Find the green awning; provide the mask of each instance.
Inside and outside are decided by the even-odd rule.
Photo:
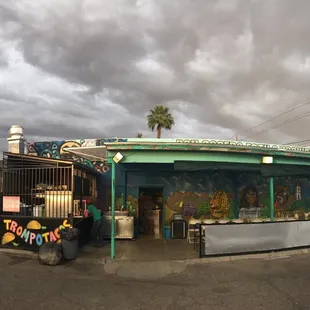
[[[206,162],[184,161],[175,161],[174,164],[174,170],[177,171],[192,171],[213,170],[218,170],[243,171],[252,172],[254,173],[261,172],[260,165],[250,164],[242,164],[238,163],[234,164],[233,163],[213,162]]]
[[[252,173],[258,173],[266,177],[299,176],[310,176],[310,166],[295,165],[273,164],[239,164],[212,162],[205,162],[183,161],[176,161],[174,164],[174,171],[193,171],[214,170],[236,171]]]

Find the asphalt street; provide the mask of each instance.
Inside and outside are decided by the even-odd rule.
[[[29,258],[16,257],[9,254],[0,253],[1,282],[0,297],[0,309],[46,309],[92,309],[186,309],[273,309],[310,309],[310,276],[308,272],[310,268],[310,255],[299,255],[278,259],[257,259],[190,265],[180,269],[180,273],[167,276],[160,279],[144,279],[128,278],[106,274],[102,265],[93,265],[82,263],[71,263],[56,267],[48,267],[40,265],[37,261]],[[151,261],[149,268],[153,268]]]

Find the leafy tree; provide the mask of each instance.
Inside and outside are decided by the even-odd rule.
[[[162,129],[171,130],[172,128],[175,124],[174,119],[170,112],[169,113],[169,108],[162,105],[158,105],[156,106],[150,110],[150,114],[147,116],[148,126],[152,131],[157,130],[157,138],[161,138],[162,130]]]

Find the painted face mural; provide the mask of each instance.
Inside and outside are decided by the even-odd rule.
[[[281,188],[278,188],[276,193],[275,196],[275,201],[274,206],[277,208],[284,208],[286,204],[287,204],[289,199],[289,195],[288,188],[284,187],[279,187]]]
[[[257,188],[254,186],[248,186],[243,190],[240,202],[240,208],[247,208],[245,209],[258,208],[259,206],[259,200]]]
[[[210,212],[212,217],[218,219],[227,217],[229,213],[229,201],[227,193],[223,190],[219,191],[217,191],[214,193],[210,202]]]
[[[249,192],[246,192],[245,198],[247,202],[248,205],[250,206],[254,206],[256,202],[257,198],[257,193],[255,191],[251,190],[247,191]]]

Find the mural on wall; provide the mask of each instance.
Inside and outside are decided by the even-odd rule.
[[[275,190],[274,205],[276,217],[280,218],[287,217],[293,217],[300,220],[308,219],[309,215],[310,207],[310,181],[305,178],[288,178],[284,179],[278,178],[275,182]]]
[[[231,179],[223,173],[191,172],[193,173],[183,173],[173,177],[176,180],[174,186],[170,186],[169,191],[170,193],[166,199],[165,212],[165,225],[169,225],[175,213],[182,213],[186,221],[192,218],[199,219],[212,219],[216,220],[223,219],[232,219],[234,214],[233,191],[233,183]]]
[[[97,146],[101,146],[105,144],[106,143],[111,143],[115,142],[119,143],[126,142],[129,140],[126,138],[103,138],[96,140],[97,142]]]
[[[277,220],[297,219],[301,220],[310,218],[310,180],[306,178],[290,177],[277,177],[274,182],[274,204],[275,216]],[[256,175],[244,174],[239,184],[239,218],[256,219],[262,218],[260,219],[270,218],[270,197],[269,180]]]
[[[138,172],[132,173],[128,173],[127,191],[130,196],[136,198],[139,194],[139,185],[147,186],[147,184],[160,184],[164,187],[164,191],[165,225],[170,225],[173,215],[181,213],[186,221],[192,218],[199,219],[229,219],[234,217],[234,201],[233,184],[232,180],[223,173],[214,173],[198,172],[182,173],[178,172],[148,173]],[[137,198],[134,202],[138,203]],[[119,193],[116,197],[120,197]],[[138,208],[138,204],[134,207]]]
[[[116,200],[116,207],[115,205],[116,210],[124,211],[128,211],[128,215],[131,216],[137,217],[138,211],[138,199],[131,195],[127,195],[126,201],[126,205],[124,207],[124,201],[123,199],[124,195],[122,192],[121,194]]]
[[[239,218],[244,219],[258,218],[261,217],[261,212],[264,207],[260,202],[260,199],[258,190],[256,186],[252,185],[247,185],[242,191],[240,196],[239,205]]]
[[[221,191],[216,191],[212,196],[211,200],[210,201],[210,210],[211,218],[219,219],[224,218],[228,218],[231,204],[230,203],[229,198],[227,194],[224,190],[219,190]]]
[[[82,139],[80,140],[73,140],[71,141],[65,140],[46,142],[36,142],[28,144],[28,154],[31,155],[59,159],[72,160],[80,163],[98,171],[98,172],[105,173],[110,169],[106,163],[99,161],[91,161],[68,152],[64,149],[75,147],[92,147],[97,145],[97,139]]]
[[[137,172],[128,173],[128,194],[137,202],[139,186],[150,184],[162,184],[164,188],[165,225],[169,226],[174,214],[181,213],[186,221],[192,218],[204,220],[204,219],[223,220],[230,221],[236,219],[243,221],[266,221],[270,220],[270,196],[269,179],[257,174],[224,172],[216,173],[203,171],[205,172],[164,172],[160,173],[156,172],[149,173]],[[280,177],[274,179],[274,205],[276,220],[280,220],[306,219],[310,218],[310,180],[293,177]],[[138,208],[137,204],[134,208]]]
[[[101,173],[105,173],[109,171],[109,167],[108,164],[101,161],[92,161],[65,151],[66,148],[81,147],[90,147],[101,146],[106,143],[121,142],[127,142],[129,139],[121,138],[102,138],[100,139],[88,139],[68,140],[64,140],[41,142],[32,142],[27,144],[27,150],[29,155],[45,157],[59,159],[63,159],[76,161],[96,170]]]
[[[1,246],[5,246],[7,247],[11,246],[16,247],[36,249],[40,247],[43,243],[50,242],[56,242],[60,240],[60,230],[65,228],[72,227],[67,219],[63,220],[53,220],[47,219],[33,220],[29,218],[24,218],[14,219],[7,217],[9,218],[1,218],[0,234],[1,236]]]

